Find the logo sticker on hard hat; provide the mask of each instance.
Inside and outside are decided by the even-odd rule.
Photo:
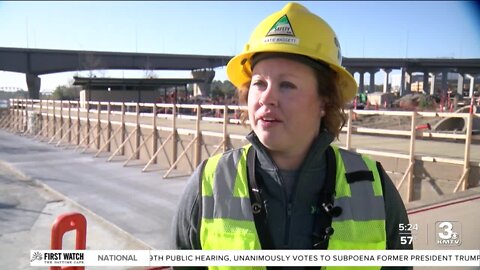
[[[280,19],[276,21],[274,25],[272,26],[264,39],[265,44],[266,43],[284,43],[297,44],[299,43],[299,39],[295,37],[295,35],[292,27],[288,19],[287,15],[283,15]]]

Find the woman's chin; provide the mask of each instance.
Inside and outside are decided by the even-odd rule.
[[[268,149],[271,150],[276,150],[280,149],[282,144],[284,144],[285,140],[285,138],[280,138],[282,137],[277,135],[279,134],[275,134],[261,133],[262,134],[257,134],[257,136],[262,144]]]

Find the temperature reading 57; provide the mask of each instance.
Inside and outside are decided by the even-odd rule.
[[[413,242],[413,236],[402,235],[401,237],[400,235],[400,241],[401,245],[411,245]]]

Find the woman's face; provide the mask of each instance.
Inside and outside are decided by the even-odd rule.
[[[251,82],[248,95],[248,113],[251,126],[262,144],[272,151],[287,153],[300,153],[307,150],[313,140],[319,133],[321,117],[325,114],[323,101],[319,96],[317,90],[317,81],[313,68],[299,62],[283,58],[268,58],[257,63],[253,69]]]

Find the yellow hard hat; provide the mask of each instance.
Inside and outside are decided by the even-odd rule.
[[[322,19],[298,3],[288,3],[283,9],[270,15],[259,24],[253,32],[248,42],[245,46],[243,52],[231,59],[227,65],[227,74],[231,82],[238,88],[251,81],[251,59],[254,54],[261,52],[279,52],[295,54],[306,56],[325,63],[332,69],[338,73],[339,81],[339,89],[341,89],[344,103],[350,100],[357,94],[357,85],[355,79],[346,69],[341,66],[342,59],[340,46],[336,35],[331,27]]]

